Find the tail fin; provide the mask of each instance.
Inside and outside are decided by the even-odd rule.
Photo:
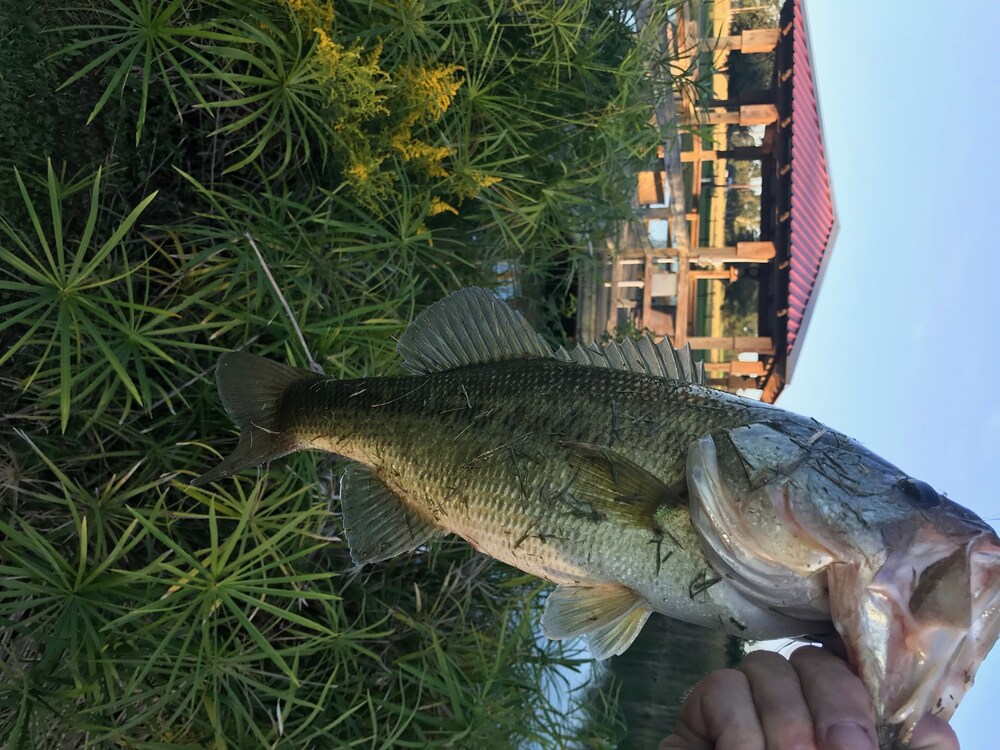
[[[295,451],[299,447],[292,434],[282,431],[281,412],[282,398],[287,388],[295,383],[324,377],[311,371],[290,367],[246,352],[228,352],[221,355],[216,370],[217,385],[224,408],[231,419],[241,430],[240,441],[235,450],[216,467],[193,480],[190,484],[199,486],[228,477],[243,469],[252,467]]]

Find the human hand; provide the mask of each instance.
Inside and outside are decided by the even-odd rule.
[[[845,750],[878,750],[875,715],[869,695],[861,680],[850,671],[845,662],[825,650],[814,647],[802,647],[788,659],[769,651],[756,651],[747,655],[738,669],[716,670],[698,683],[684,702],[675,732],[660,743],[660,750]],[[917,724],[909,750],[959,750],[958,739],[946,721],[929,714]]]

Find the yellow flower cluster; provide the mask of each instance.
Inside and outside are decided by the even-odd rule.
[[[399,108],[403,114],[405,126],[410,127],[420,124],[432,124],[440,119],[450,106],[463,81],[454,74],[464,69],[460,66],[446,65],[433,68],[418,66],[403,66],[394,72],[393,79]]]
[[[451,150],[445,146],[435,146],[410,137],[409,128],[396,134],[391,141],[392,148],[407,162],[420,162],[429,176],[436,177],[446,177],[447,173],[442,164],[443,160],[451,155]]]
[[[327,112],[344,168],[344,176],[355,195],[361,200],[374,203],[389,194],[396,179],[394,170],[386,168],[387,160],[394,158],[416,177],[422,175],[431,194],[428,217],[448,213],[457,214],[461,202],[498,181],[495,177],[476,174],[450,175],[444,164],[453,154],[449,145],[435,145],[437,129],[433,127],[451,107],[463,83],[462,66],[452,64],[405,65],[389,71],[380,66],[381,46],[366,52],[359,42],[345,44],[338,41],[332,0],[283,0],[297,25],[314,30],[315,38],[313,54],[317,82],[327,94]]]
[[[370,176],[370,171],[367,164],[359,162],[354,162],[347,170],[349,175],[357,182],[362,183],[367,182]]]
[[[371,139],[367,133],[368,123],[388,112],[386,104],[387,96],[384,92],[387,86],[388,76],[379,65],[381,45],[365,54],[358,43],[347,48],[335,40],[322,28],[315,27],[316,43],[314,51],[317,80],[325,89],[332,127],[348,146],[347,160],[352,164],[351,173],[359,182],[366,182],[385,157],[373,160]],[[363,165],[367,171],[363,174],[357,165]],[[362,158],[360,151],[366,152]]]
[[[459,211],[453,206],[437,196],[432,196],[427,216],[432,217],[445,212],[449,212],[458,215]]]
[[[319,27],[327,29],[332,28],[334,21],[334,13],[332,0],[285,0],[285,4],[291,12],[293,17],[301,21],[304,29]]]
[[[463,78],[457,78],[455,74],[464,70],[463,66],[453,65],[445,65],[432,68],[418,67],[404,68],[401,72],[400,83],[408,88],[407,98],[420,119],[438,120],[448,110],[463,82]]]
[[[502,181],[502,178],[493,175],[489,175],[476,171],[470,170],[469,175],[478,192],[480,190],[486,189]]]
[[[456,65],[444,65],[435,67],[405,66],[393,73],[394,95],[394,111],[400,112],[402,116],[390,139],[390,145],[405,162],[418,164],[424,173],[431,177],[443,178],[449,175],[442,162],[452,154],[448,146],[434,146],[413,136],[414,128],[431,125],[439,120],[449,108],[463,82],[456,74],[464,68]],[[454,210],[450,207],[442,210]]]

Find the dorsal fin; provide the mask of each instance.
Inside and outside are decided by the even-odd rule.
[[[594,342],[587,346],[579,345],[570,352],[561,347],[554,356],[563,361],[627,371],[700,384],[704,384],[704,371],[703,362],[694,360],[692,351],[688,343],[677,350],[666,336],[657,344],[647,331],[638,341],[627,339],[600,344]]]
[[[700,384],[704,382],[703,363],[694,361],[690,347],[686,345],[678,351],[666,337],[656,344],[647,332],[638,342],[628,339],[600,345],[578,346],[571,352],[562,347],[555,353],[519,313],[486,289],[470,287],[458,291],[432,305],[421,313],[400,337],[396,350],[402,355],[404,368],[416,374],[440,372],[464,366],[515,359],[534,358],[554,358],[562,361],[626,371]]]
[[[490,291],[475,286],[458,291],[425,309],[405,331],[398,342],[397,351],[404,357],[403,367],[416,374],[439,372],[470,365],[514,359],[552,357],[552,350],[518,312],[500,300]]]

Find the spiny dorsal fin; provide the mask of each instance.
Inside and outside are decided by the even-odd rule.
[[[417,375],[446,371],[459,367],[505,360],[541,357],[703,384],[703,363],[694,361],[689,345],[676,350],[666,337],[657,344],[647,332],[637,343],[629,339],[599,345],[577,346],[571,353],[562,348],[554,352],[520,314],[486,289],[471,287],[456,292],[423,311],[400,337],[396,350],[403,356],[403,367]]]
[[[506,360],[539,357],[552,358],[552,350],[519,313],[486,289],[471,287],[459,291],[425,309],[405,331],[398,342],[397,349],[404,359],[403,366],[412,373],[423,374],[445,371],[464,366]]]
[[[702,361],[696,362],[688,343],[680,349],[674,348],[668,337],[664,337],[659,343],[655,343],[647,331],[638,342],[628,339],[601,344],[593,343],[588,346],[579,345],[570,352],[561,347],[554,355],[560,360],[611,369],[622,370],[700,384],[704,384],[704,370]]]
[[[378,562],[415,549],[433,537],[443,533],[442,529],[413,511],[383,483],[371,469],[352,463],[346,470],[341,483],[341,495],[345,532],[353,561],[359,565],[371,562]]]
[[[617,584],[598,585],[559,585],[547,598],[542,618],[543,630],[548,638],[555,640],[584,635],[594,658],[601,659],[624,652],[637,636],[651,611],[650,604],[630,588]]]

